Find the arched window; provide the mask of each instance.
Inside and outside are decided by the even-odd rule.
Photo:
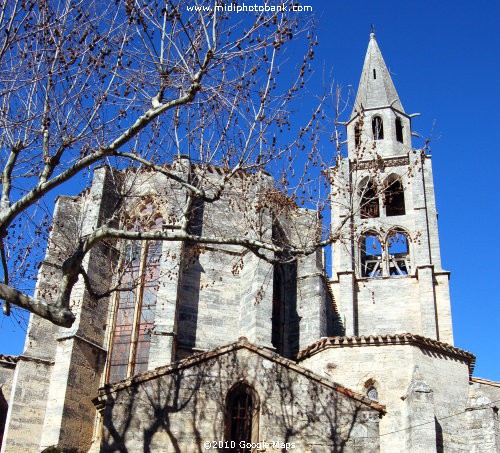
[[[383,122],[382,118],[379,116],[375,116],[372,120],[372,125],[373,139],[376,140],[380,140],[384,139],[384,135]]]
[[[385,187],[383,199],[385,207],[386,216],[396,216],[405,214],[405,204],[404,191],[402,183],[400,179],[396,175],[391,175],[386,179],[385,183]]]
[[[153,328],[162,250],[162,241],[127,241],[122,246],[121,270],[118,283],[121,290],[116,293],[115,305],[113,317],[113,327],[110,344],[108,382],[115,382],[147,370],[151,337]],[[138,215],[126,223],[130,229],[148,231],[161,229],[163,220],[156,207],[151,203],[145,203],[137,209]]]
[[[371,180],[367,180],[362,182],[360,192],[361,200],[360,213],[362,218],[372,218],[379,217],[380,213],[379,208],[379,199],[376,186]]]
[[[355,146],[357,148],[359,148],[361,144],[361,130],[359,122],[357,122],[354,127]]]
[[[410,272],[410,259],[408,239],[407,235],[401,231],[395,231],[389,235],[387,243],[389,266],[389,275],[393,276],[404,275],[408,275]]]
[[[382,249],[381,244],[376,234],[371,232],[369,232],[362,236],[361,243],[361,276],[374,278],[381,277],[383,272],[382,259]]]
[[[372,387],[368,388],[367,393],[368,398],[369,398],[374,401],[378,401],[378,393],[377,389],[374,386],[370,386]]]
[[[258,403],[255,391],[248,385],[244,383],[238,383],[229,391],[226,400],[226,411],[225,434],[226,440],[235,442],[237,448],[231,451],[242,453],[251,453],[251,448],[241,447],[241,444],[256,442],[258,439]]]
[[[398,142],[403,143],[403,128],[401,119],[398,116],[395,120],[396,138]]]

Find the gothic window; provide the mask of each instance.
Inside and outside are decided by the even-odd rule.
[[[374,401],[378,401],[378,393],[375,387],[373,386],[371,386],[367,391],[367,397]]]
[[[396,138],[398,142],[403,143],[403,128],[401,119],[398,116],[395,120]]]
[[[376,278],[382,276],[383,269],[382,256],[382,249],[380,241],[375,233],[369,232],[362,236],[361,243],[361,276],[364,277]]]
[[[380,140],[384,139],[384,135],[383,122],[382,118],[379,116],[375,116],[372,120],[372,125],[373,139],[376,140]]]
[[[408,239],[407,235],[401,231],[396,231],[389,235],[387,243],[389,266],[389,275],[393,276],[408,275],[410,272],[410,259]]]
[[[252,388],[244,383],[239,383],[229,391],[226,400],[226,421],[225,432],[227,441],[233,441],[237,447],[232,451],[240,453],[250,453],[252,450],[241,445],[257,441],[258,435],[258,407],[256,395]]]
[[[162,246],[162,241],[127,241],[123,246],[120,279],[120,290],[116,294],[112,334],[110,344],[108,382],[115,382],[147,370],[151,335],[154,323],[154,315],[157,295],[159,271]],[[131,229],[155,230],[160,229],[163,222],[162,218],[157,215],[145,222],[145,219],[153,214],[153,206],[149,203],[140,211],[140,215],[133,221]]]
[[[295,261],[291,263],[276,263],[273,267],[273,287],[272,310],[272,343],[277,353],[284,357],[291,358],[300,351],[298,342],[299,334],[299,318],[297,312],[297,263]]]
[[[396,175],[392,175],[387,178],[385,183],[384,198],[383,196],[384,201],[386,216],[396,216],[405,214],[405,204],[404,191],[402,183],[400,179]]]
[[[362,218],[372,218],[379,217],[380,213],[379,208],[379,201],[376,186],[372,181],[368,180],[368,181],[361,184],[361,191],[360,189],[361,201],[360,212]]]

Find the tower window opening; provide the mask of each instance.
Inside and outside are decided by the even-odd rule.
[[[372,128],[373,136],[374,140],[380,140],[384,139],[383,121],[381,117],[379,116],[375,116],[372,120]]]
[[[377,278],[382,276],[382,249],[381,244],[377,236],[373,233],[367,233],[362,237],[361,246],[361,276],[364,277]]]
[[[358,148],[360,147],[361,143],[361,129],[359,123],[359,122],[355,124],[354,129],[355,147]]]
[[[379,206],[379,199],[376,187],[372,181],[368,181],[367,184],[362,186],[361,193],[361,218],[374,218],[379,217],[380,213]]]
[[[378,78],[376,76],[376,69],[373,69],[373,79],[374,79]]]
[[[397,177],[390,177],[386,180],[385,187],[383,198],[384,203],[386,216],[396,216],[405,214],[405,204],[404,191],[403,186],[401,180]]]
[[[403,128],[401,119],[398,116],[395,121],[396,137],[397,141],[401,143],[403,143]]]
[[[236,446],[235,452],[242,453],[250,453],[251,449],[245,446],[250,445],[256,436],[257,428],[257,402],[252,388],[244,383],[240,383],[231,389],[228,394],[226,400],[226,424],[225,429],[227,441],[235,442]]]
[[[389,236],[388,241],[389,274],[390,276],[407,275],[410,273],[410,261],[408,239],[404,233],[400,232],[395,232]]]

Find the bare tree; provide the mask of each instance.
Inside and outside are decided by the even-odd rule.
[[[13,303],[62,326],[71,326],[74,317],[69,307],[69,297],[73,286],[83,272],[81,264],[88,251],[100,241],[112,239],[185,241],[242,246],[267,259],[269,252],[294,257],[309,253],[333,240],[330,234],[298,246],[285,245],[245,235],[224,236],[195,234],[189,227],[191,208],[195,202],[216,203],[236,174],[252,174],[271,169],[282,185],[267,192],[265,202],[283,209],[311,196],[310,179],[291,173],[298,155],[304,153],[306,137],[313,139],[306,148],[310,158],[316,151],[315,133],[320,114],[319,106],[294,140],[289,138],[290,120],[290,103],[304,87],[316,44],[309,17],[283,13],[274,5],[268,11],[240,14],[227,13],[217,2],[172,0],[144,2],[130,1],[104,2],[88,0],[14,0],[0,5],[0,76],[1,82],[0,145],[3,171],[0,211],[0,247],[3,276],[0,292],[6,314]],[[46,207],[55,195],[66,188],[84,184],[86,172],[103,163],[119,169],[140,168],[159,173],[181,185],[187,194],[180,218],[175,219],[175,228],[152,232],[127,228],[115,218],[92,233],[81,237],[72,254],[62,265],[63,276],[57,297],[51,303],[27,295],[43,253],[43,244],[50,226],[50,210]],[[176,173],[170,165],[175,157],[186,154],[199,170],[195,176]],[[304,56],[297,64],[287,61],[286,43],[297,38],[303,43]],[[225,170],[217,182],[203,176],[211,165]],[[280,71],[296,69],[295,75],[280,75]]]

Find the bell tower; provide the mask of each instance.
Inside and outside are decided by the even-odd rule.
[[[375,34],[371,33],[354,107],[347,125],[348,156],[339,158],[338,163],[332,170],[332,233],[340,239],[333,246],[333,268],[331,285],[344,325],[347,336],[378,335],[401,333],[413,333],[452,344],[453,340],[448,281],[450,276],[441,266],[436,207],[435,202],[431,158],[425,151],[412,148],[411,118],[404,109],[375,38]]]

